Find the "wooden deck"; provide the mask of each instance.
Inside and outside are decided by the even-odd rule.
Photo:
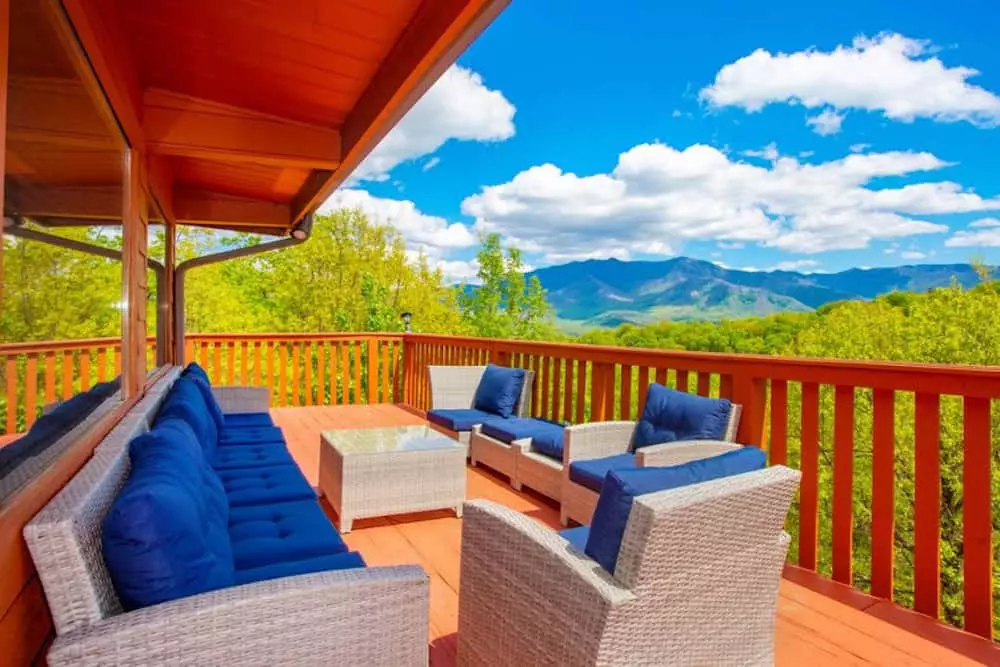
[[[781,585],[777,624],[776,659],[777,665],[821,667],[827,665],[955,665],[1000,664],[1000,653],[989,643],[842,586],[824,580],[790,566]],[[455,665],[461,520],[448,511],[357,521],[346,540],[351,548],[361,552],[369,565],[420,564],[431,577],[430,645],[431,665]],[[411,412],[391,405],[281,408],[272,410],[276,422],[284,428],[292,453],[312,483],[317,484],[320,430],[415,424],[425,423]],[[486,498],[517,510],[553,528],[558,528],[558,507],[537,496],[513,491],[502,477],[471,467],[468,471],[468,498]]]

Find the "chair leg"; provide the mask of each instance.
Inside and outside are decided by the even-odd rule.
[[[565,510],[561,506],[560,511],[560,523],[564,528],[569,526],[569,518]]]

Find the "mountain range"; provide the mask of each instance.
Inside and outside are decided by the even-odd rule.
[[[980,280],[973,266],[967,264],[921,265],[847,270],[837,273],[803,273],[783,270],[753,271],[724,268],[710,262],[684,257],[661,261],[589,260],[542,268],[527,274],[539,278],[561,327],[569,331],[597,327],[613,327],[623,323],[641,324],[664,320],[685,321],[761,316],[779,312],[806,312],[835,301],[869,299],[895,291],[925,291],[950,284],[954,280],[966,287],[977,284]]]

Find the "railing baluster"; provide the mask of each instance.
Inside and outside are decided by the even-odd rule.
[[[561,418],[563,422],[571,422],[573,418],[573,392],[574,388],[573,381],[573,358],[564,358],[562,383],[563,391],[563,399],[562,414]]]
[[[354,386],[353,391],[353,404],[362,405],[362,382],[361,378],[362,366],[362,343],[360,340],[352,341]]]
[[[305,405],[309,406],[315,403],[313,396],[314,387],[313,382],[313,341],[305,341],[303,345],[303,354],[304,376],[305,387],[304,392],[304,401]]]
[[[262,357],[261,353],[262,343],[261,341],[254,341],[254,386],[263,386],[262,377]]]
[[[44,398],[45,404],[50,404],[54,402],[56,394],[55,379],[55,355],[53,351],[45,352],[44,365]]]
[[[223,343],[217,340],[213,345],[213,359],[212,376],[213,384],[222,384],[222,380],[223,376],[222,371],[222,349]]]
[[[991,469],[992,461],[990,400],[985,398],[965,397],[963,409],[963,430],[965,446],[963,465],[963,530],[965,630],[992,640],[993,620],[993,561],[991,495]]]
[[[689,371],[685,369],[678,369],[676,372],[676,390],[687,393],[689,390]]]
[[[711,390],[711,374],[708,372],[698,371],[697,390],[698,395],[705,397],[709,397]]]
[[[208,341],[202,341],[198,343],[200,361],[198,362],[208,374],[209,371],[209,363],[208,359],[209,345]]]
[[[637,387],[638,394],[637,399],[637,419],[643,414],[645,405],[646,396],[650,382],[651,369],[646,366],[639,367]]]
[[[300,398],[300,364],[301,344],[296,341],[291,341],[292,359],[291,392],[291,406],[299,406],[302,404]]]
[[[317,372],[317,388],[316,405],[327,405],[326,392],[326,364],[325,355],[326,341],[322,340],[317,340],[317,360],[316,364]]]
[[[119,344],[113,348],[114,374],[115,378],[121,375],[121,345]]]
[[[617,373],[615,364],[608,364],[606,370],[606,374],[605,378],[606,386],[604,393],[604,411],[605,419],[616,420],[616,412],[615,407],[617,395],[616,390],[616,381]]]
[[[73,396],[73,377],[74,363],[73,352],[70,350],[64,350],[62,357],[61,365],[62,385],[62,399],[65,400]]]
[[[226,342],[227,350],[226,384],[230,386],[235,385],[235,371],[236,357],[235,353],[236,347],[236,341],[230,341]]]
[[[552,397],[550,413],[552,419],[557,421],[560,417],[560,412],[563,401],[563,385],[562,381],[563,373],[562,369],[563,359],[556,357],[552,359],[551,373]]]
[[[279,349],[279,375],[278,379],[279,405],[284,406],[288,405],[288,397],[287,388],[288,380],[287,375],[288,371],[287,344],[285,341],[278,341]]]
[[[720,377],[720,383],[719,398],[733,399],[733,388],[734,379],[731,374],[722,374]]]
[[[392,402],[391,389],[390,364],[390,354],[391,342],[382,340],[381,345],[382,374],[381,372],[382,384],[382,388],[381,399],[383,403],[388,403]]]
[[[657,368],[655,372],[655,382],[662,385],[667,386],[668,382],[668,373],[669,369],[665,368]]]
[[[87,391],[91,385],[90,360],[90,349],[80,351],[80,370],[81,384],[80,391]]]
[[[576,364],[577,368],[576,383],[576,394],[575,423],[580,424],[584,423],[587,392],[587,380],[588,362],[583,359],[578,359]]]
[[[240,362],[240,384],[246,386],[249,384],[249,359],[248,350],[249,344],[247,340],[243,340],[239,342],[241,351]]]
[[[854,387],[838,385],[835,390],[834,420],[833,507],[833,531],[832,538],[833,560],[833,580],[848,584],[852,584],[853,526],[853,476],[854,454]]]
[[[940,399],[938,395],[918,392],[915,397],[915,466],[914,485],[915,497],[914,520],[914,609],[919,612],[937,618],[939,613],[940,597]]]
[[[338,400],[338,404],[348,405],[351,403],[349,391],[351,374],[350,371],[350,352],[349,348],[350,344],[348,341],[341,341],[340,346],[341,359],[340,368],[341,392]]]
[[[817,550],[818,476],[819,386],[813,382],[802,382],[801,427],[801,467],[799,533],[799,565],[806,569],[815,570],[817,565]]]
[[[895,507],[895,393],[892,389],[873,389],[873,448],[872,471],[872,534],[871,595],[886,599],[893,599]]]
[[[17,357],[14,353],[6,357],[5,367],[6,383],[6,434],[12,434],[17,432],[18,392],[17,393],[18,383]]]
[[[783,465],[787,463],[787,428],[788,424],[787,415],[788,400],[787,393],[787,382],[783,380],[771,380],[771,389],[770,431],[769,454],[769,461],[771,465]],[[701,380],[704,375],[699,374],[699,388],[701,384]]]
[[[185,351],[184,364],[186,365],[190,363],[195,360],[195,344],[194,340],[190,338],[186,338],[185,343]]]
[[[329,346],[329,357],[328,361],[329,367],[329,393],[328,404],[332,406],[337,404],[337,382],[338,376],[337,372],[338,350],[337,341],[331,340]]]
[[[37,404],[37,361],[38,357],[37,353],[32,353],[27,355],[25,385],[25,430],[29,429],[36,419]]]
[[[367,369],[367,404],[374,404],[378,402],[378,357],[378,343],[376,338],[369,338],[366,343],[368,360]]]
[[[266,358],[267,380],[267,386],[270,394],[273,400],[274,394],[274,341],[268,340],[266,343]]]
[[[96,361],[97,369],[97,380],[100,384],[106,381],[107,365],[107,355],[106,348],[102,347],[98,348]],[[86,354],[89,358],[89,351],[84,350],[81,354]]]

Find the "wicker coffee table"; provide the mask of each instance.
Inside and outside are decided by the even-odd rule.
[[[425,426],[398,427],[325,431],[321,434],[319,479],[320,489],[337,512],[341,532],[349,532],[354,519],[453,507],[460,518],[466,490],[466,450],[464,445]]]

